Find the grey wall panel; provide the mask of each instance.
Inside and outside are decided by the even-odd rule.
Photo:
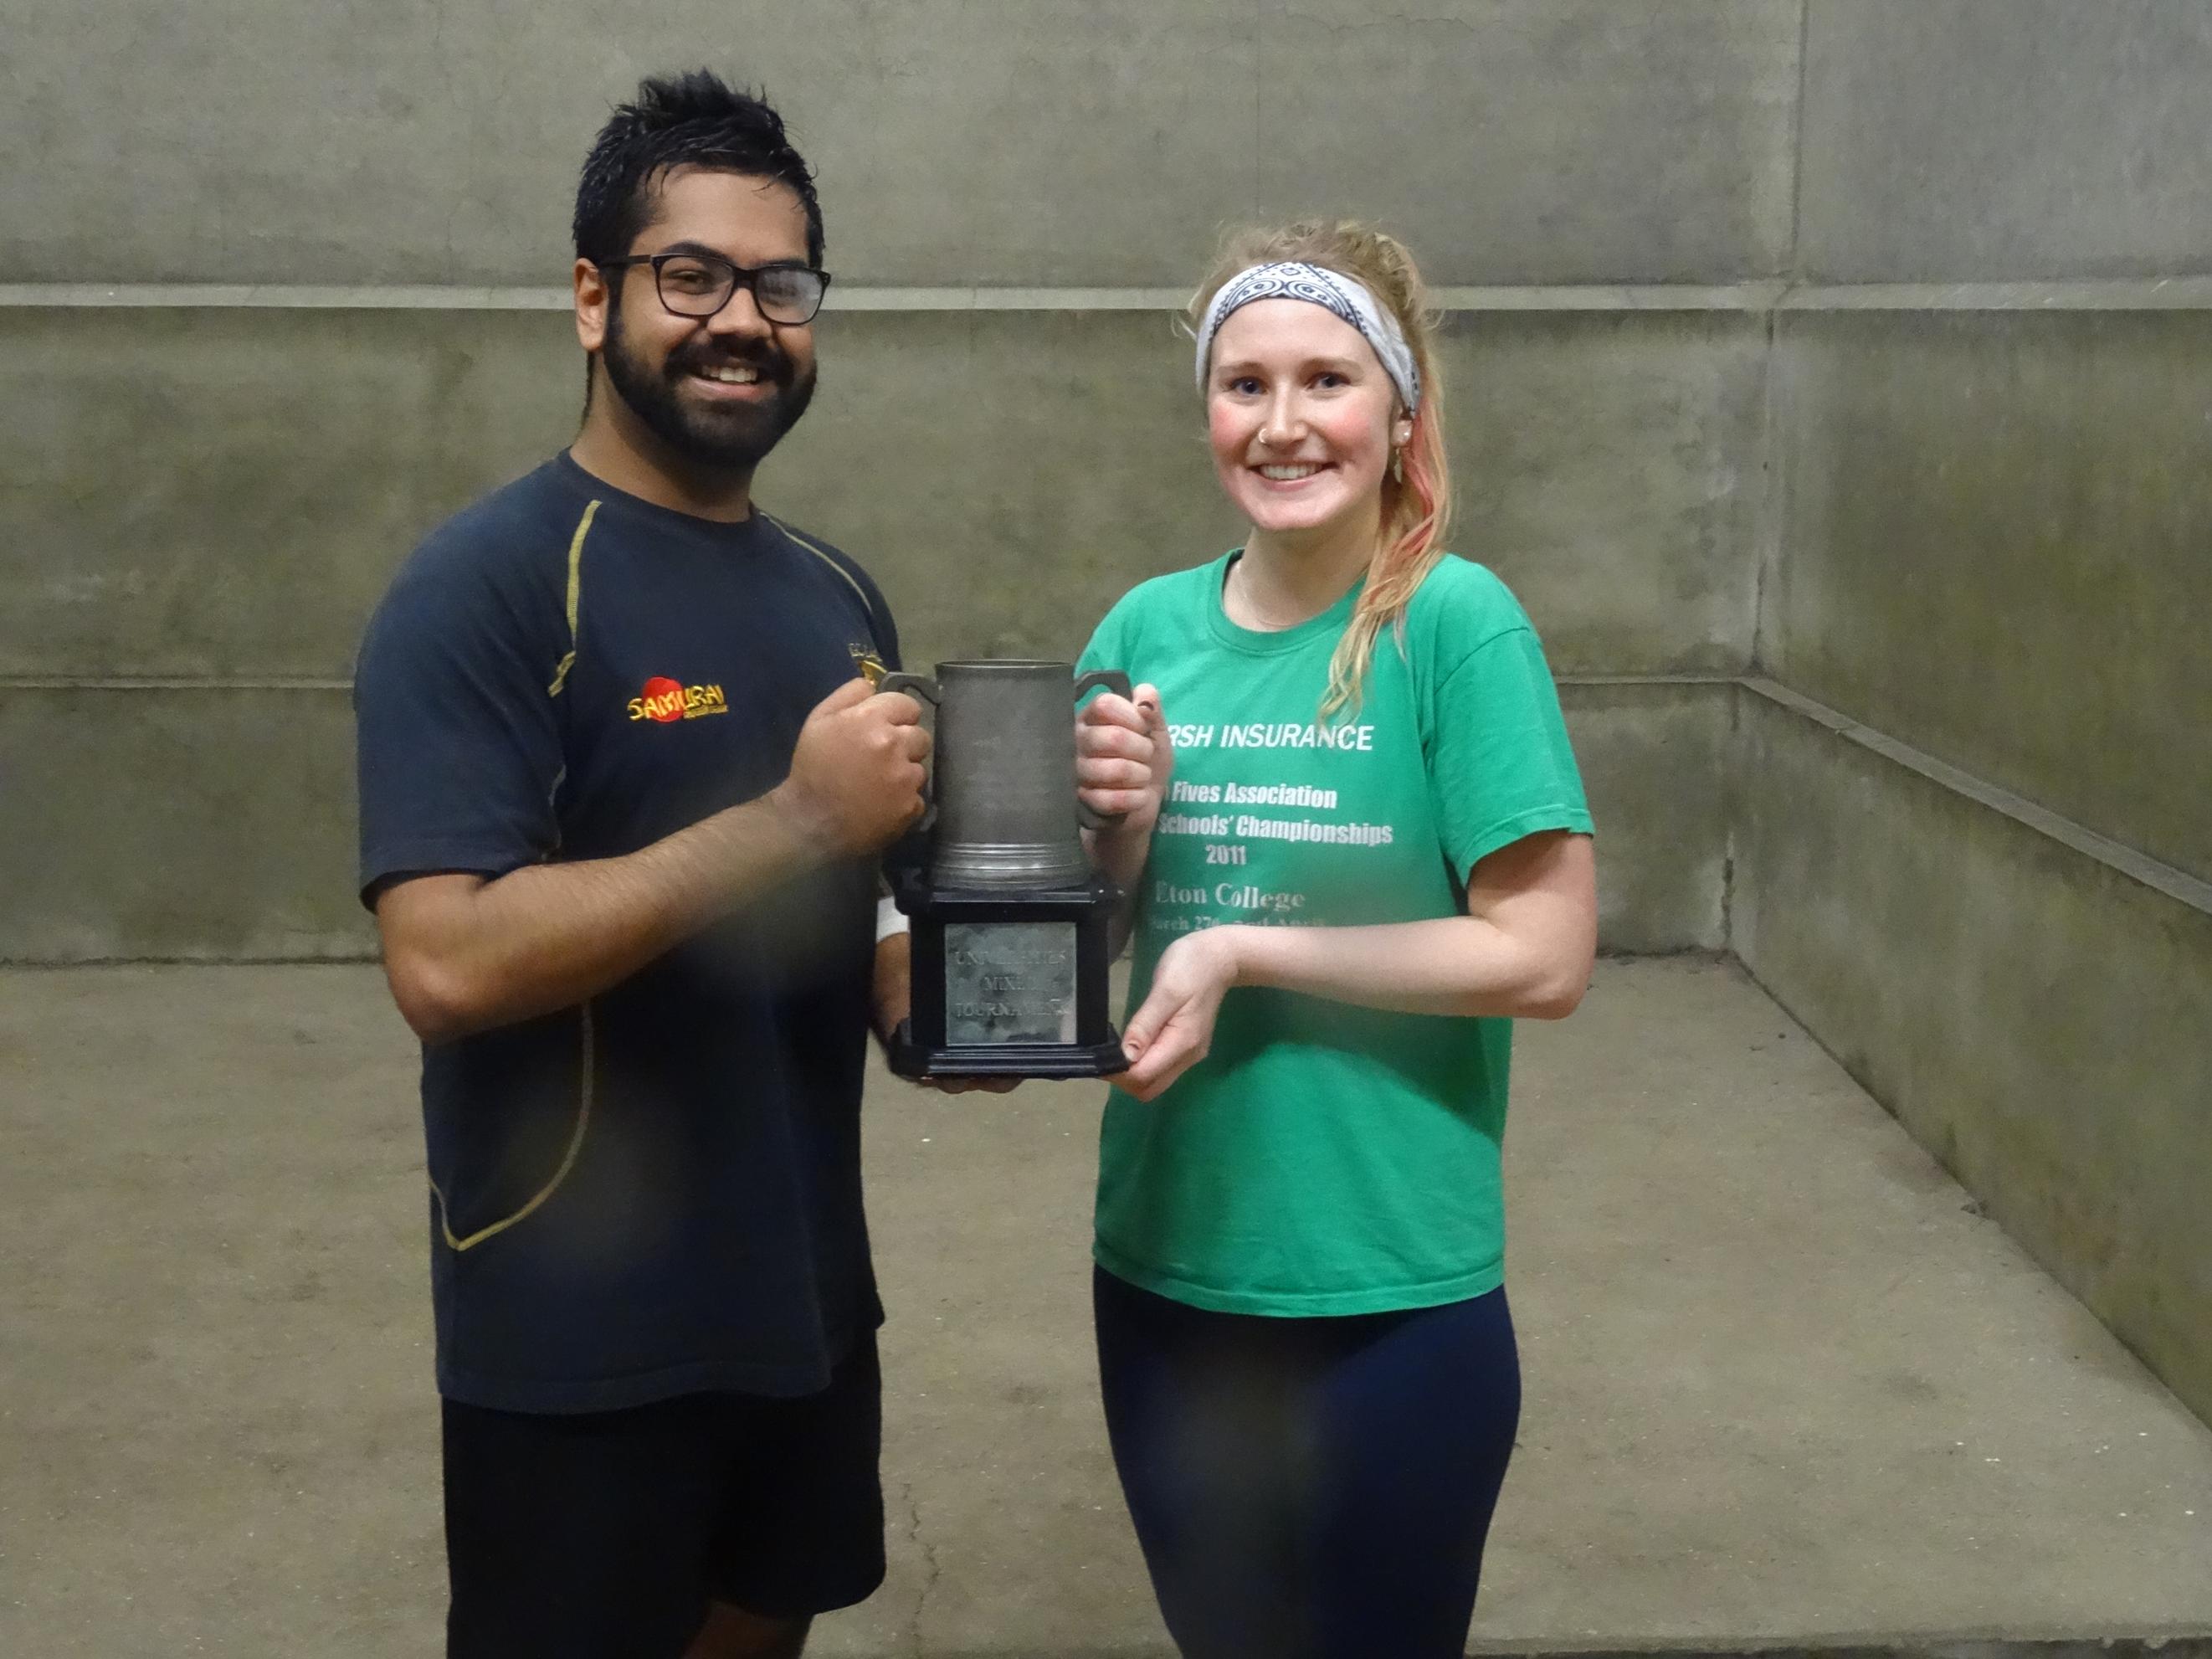
[[[571,434],[582,386],[572,330],[564,315],[476,312],[0,310],[0,442],[9,451],[12,488],[0,494],[0,578],[10,597],[0,633],[0,674],[341,676],[348,673],[361,625],[393,567],[422,532],[486,488],[535,464]]]
[[[208,690],[121,690],[0,689],[0,843],[11,850],[0,862],[0,960],[56,962],[141,957],[215,959],[357,956],[373,946],[371,924],[355,896],[353,750],[348,698],[340,691]]]
[[[314,958],[358,956],[374,949],[373,927],[355,899],[356,829],[350,712],[343,692],[299,688],[35,689],[0,687],[0,843],[18,850],[0,864],[0,962],[58,962],[115,959]],[[1602,823],[1605,947],[1625,951],[1717,945],[1723,831],[1715,807],[1726,687],[1569,688],[1564,696],[1594,808]]]
[[[343,677],[362,621],[400,556],[430,525],[555,450],[573,431],[582,362],[565,314],[477,312],[0,311],[0,436],[15,457],[21,483],[0,496],[0,575],[12,599],[0,628],[0,674]],[[1213,480],[1185,342],[1159,313],[839,313],[821,324],[822,390],[813,410],[760,475],[763,502],[860,556],[890,592],[917,661],[943,654],[1074,653],[1112,600],[1140,578],[1213,557],[1241,532]],[[1453,545],[1493,565],[1522,595],[1562,672],[1737,668],[1749,655],[1760,374],[1757,326],[1737,317],[1512,313],[1460,319],[1445,350],[1463,509]]]
[[[1756,545],[1765,478],[1765,349],[1763,324],[1739,314],[1463,313],[1453,318],[1443,364],[1460,513],[1452,544],[1504,574],[1537,618],[1556,669],[1565,672],[1739,672],[1749,663],[1756,606]]]
[[[2212,270],[2212,9],[2191,0],[1810,0],[1805,54],[1800,265],[1814,280],[1878,282],[2172,275]]]
[[[1743,693],[1732,939],[1745,964],[2045,1266],[2120,1335],[2201,1416],[2212,1409],[2212,919],[1752,693]]]
[[[1191,283],[1224,221],[1316,208],[1380,215],[1412,238],[1442,281],[1714,280],[1774,269],[1786,247],[1797,0],[1446,0],[1414,22],[1341,0],[1146,0],[1102,8],[1066,0],[830,0],[802,9],[757,0],[678,0],[613,22],[572,0],[534,7],[452,7],[422,0],[351,9],[224,0],[184,8],[123,0],[89,14],[50,0],[11,13],[0,148],[22,159],[3,187],[10,232],[0,281],[531,283],[563,280],[576,170],[600,120],[644,71],[706,62],[768,86],[821,175],[834,266],[846,282],[938,284]]]
[[[921,658],[934,653],[1073,652],[1111,601],[1138,579],[1213,557],[1243,531],[1213,481],[1186,343],[1156,313],[997,313],[851,316],[839,320],[842,380],[763,476],[763,497],[860,554],[884,582]],[[1462,510],[1450,544],[1498,570],[1533,612],[1559,672],[1737,668],[1747,661],[1753,614],[1753,535],[1762,378],[1756,326],[1737,318],[1612,317],[1502,314],[1456,320],[1443,353]]]
[[[2203,629],[2212,607],[2212,313],[1785,315],[1777,366],[1789,505],[1763,650],[1777,678],[1852,716],[2198,876],[2212,875],[2212,830],[2206,815],[2206,733],[2212,731],[2212,659]]]
[[[1214,485],[1185,343],[1161,313],[851,313],[823,341],[823,389],[817,410],[762,473],[761,496],[770,508],[825,535],[861,558],[884,586],[914,662],[958,656],[1076,655],[1109,605],[1139,580],[1210,559],[1233,543],[1241,526]]]
[[[1727,947],[1728,802],[1724,783],[1733,684],[1572,684],[1562,686],[1562,702],[1596,830],[1601,949],[1623,954]]]
[[[108,51],[88,52],[80,14],[52,4],[11,42],[18,98],[0,105],[0,144],[42,161],[16,182],[7,275],[27,279],[445,283],[565,281],[576,173],[599,125],[644,73],[706,64],[768,88],[821,178],[834,266],[849,282],[1121,280],[1188,267],[1221,215],[1251,199],[1251,6],[1155,0],[1100,9],[1063,0],[1016,5],[999,0],[829,0],[801,9],[766,0],[678,0],[619,19],[584,5],[452,7],[420,0],[367,9],[299,8],[263,0],[221,0],[185,9],[125,0],[97,20]]]
[[[1364,0],[1290,0],[1261,8],[1258,42],[1259,205],[1270,215],[1322,211],[1379,218],[1407,236],[1437,279],[1462,283],[1720,282],[1781,270],[1789,252],[1799,18],[1796,0],[1468,0],[1395,12]]]

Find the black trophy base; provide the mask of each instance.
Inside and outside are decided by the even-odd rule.
[[[1109,925],[1118,890],[1097,875],[1078,885],[1012,890],[936,888],[910,870],[897,883],[896,900],[912,922],[911,1012],[889,1045],[892,1072],[912,1079],[1024,1077],[1060,1079],[1105,1077],[1128,1065],[1109,1017]]]
[[[902,1021],[889,1047],[889,1065],[896,1075],[916,1080],[1010,1077],[1062,1080],[1101,1078],[1126,1071],[1128,1062],[1115,1036],[1105,1042],[1087,1047],[1059,1043],[1002,1044],[927,1048],[913,1041],[910,1021]]]

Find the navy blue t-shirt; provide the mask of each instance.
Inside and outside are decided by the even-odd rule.
[[[854,1342],[880,1322],[860,1188],[860,1107],[869,1012],[877,874],[872,860],[822,869],[680,945],[624,982],[576,1008],[423,1049],[439,1386],[449,1398],[499,1409],[561,1413],[616,1408],[709,1389],[788,1396],[818,1391]],[[628,854],[782,781],[805,714],[870,658],[896,666],[896,635],[879,592],[850,560],[759,512],[741,525],[716,524],[652,505],[597,481],[564,453],[442,525],[406,562],[368,627],[356,676],[363,899],[409,876],[465,871],[495,878],[524,866]]]

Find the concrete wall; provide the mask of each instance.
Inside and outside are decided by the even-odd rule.
[[[1346,0],[1116,6],[834,0],[820,7],[678,3],[614,28],[596,11],[400,5],[346,14],[234,0],[190,11],[126,0],[94,23],[52,5],[13,21],[0,143],[37,162],[9,176],[0,283],[416,285],[413,309],[287,307],[0,307],[0,434],[19,472],[0,495],[0,573],[15,599],[0,631],[1,811],[61,855],[0,873],[23,897],[0,908],[0,958],[345,952],[368,942],[346,896],[347,811],[287,819],[281,836],[231,809],[226,776],[244,730],[271,791],[301,803],[325,799],[344,725],[329,712],[363,617],[396,560],[428,525],[566,440],[580,377],[565,320],[552,313],[469,309],[458,285],[562,283],[575,167],[606,107],[647,70],[704,61],[769,86],[819,171],[841,295],[913,285],[1185,289],[1227,222],[1301,211],[1359,210],[1405,231],[1440,284],[1724,282],[1776,275],[1788,262],[1800,27],[1798,0],[1460,0],[1398,19]],[[1133,580],[1212,555],[1237,533],[1207,477],[1185,352],[1158,310],[945,311],[908,302],[825,318],[823,396],[762,483],[769,504],[848,546],[875,568],[900,611],[912,655],[1075,650],[1096,616]],[[1516,584],[1567,675],[1711,675],[1749,660],[1763,484],[1765,330],[1753,316],[1505,311],[1460,319],[1446,348],[1466,504],[1458,542]],[[1607,842],[1607,939],[1625,949],[1720,944],[1724,858],[1713,789],[1680,759],[1718,754],[1722,702],[1698,681],[1569,690]]]
[[[1561,687],[1563,705],[1599,836],[1600,944],[1604,951],[1636,953],[1726,948],[1729,825],[1723,779],[1729,744],[1730,684],[1656,682],[1571,682]]]
[[[0,866],[0,954],[15,962],[354,958],[374,951],[373,930],[354,898],[351,716],[343,689],[174,684],[140,687],[0,687],[0,843],[18,850]],[[1607,948],[1635,952],[1723,946],[1727,828],[1717,778],[1728,734],[1727,685],[1568,684],[1562,697],[1605,847],[1601,914]]]
[[[2212,675],[2203,623],[2212,606],[2212,312],[2186,280],[2212,268],[2212,7],[2160,0],[1811,0],[1807,14],[1796,261],[1808,281],[1947,286],[1826,295],[1823,309],[1779,310],[1771,369],[1778,491],[1757,648],[1760,669],[1816,705],[1741,693],[1732,823],[1731,945],[1746,963],[2040,1259],[2202,1413],[2212,1403],[2212,836],[2205,827]],[[2094,277],[2107,286],[2084,294],[2047,284]]]
[[[1981,303],[1966,289],[1867,309],[1780,313],[1772,368],[1783,507],[1759,642],[1765,671],[1856,718],[2183,869],[2212,874],[2201,772],[2186,763],[2212,726],[2212,664],[2198,620],[2212,602],[2212,310],[2164,307],[2164,285],[2212,268],[2212,10],[2197,0],[2123,0],[2087,9],[2061,0],[1810,0],[1806,22],[1797,261],[1809,281],[2015,285],[2078,278],[2143,279],[2087,309],[2050,312],[2021,293]]]
[[[1808,0],[1797,257],[1803,274],[1816,282],[1884,283],[2156,276],[2212,270],[2212,129],[2204,90],[2212,70],[2212,9],[2194,0]]]
[[[369,945],[351,902],[349,735],[341,696],[362,620],[405,549],[436,520],[553,450],[571,429],[579,374],[567,318],[546,312],[205,309],[0,311],[0,440],[21,465],[21,485],[0,497],[0,575],[13,597],[0,648],[0,817],[27,845],[62,849],[0,872],[0,957],[21,959],[349,953]],[[841,313],[823,325],[823,390],[814,411],[763,474],[764,500],[856,553],[878,574],[901,618],[910,657],[1077,653],[1097,617],[1136,579],[1213,556],[1237,532],[1212,481],[1182,342],[1159,312]],[[1660,676],[1734,668],[1750,650],[1756,493],[1739,476],[1763,408],[1759,331],[1735,316],[1492,315],[1452,331],[1445,375],[1460,387],[1457,467],[1468,489],[1462,545],[1489,560],[1524,594],[1563,674]],[[1723,845],[1712,776],[1725,717],[1715,687],[1657,683],[1569,689],[1595,805],[1607,823],[1607,941],[1617,949],[1720,946]],[[269,799],[241,811],[238,793],[258,784]]]
[[[1829,1048],[2059,1280],[2074,1291],[2201,1415],[2212,1419],[2212,891],[2193,904],[2155,888],[1802,713],[1748,690],[1739,693],[1731,945],[1758,981]]]
[[[0,957],[10,961],[309,959],[368,955],[374,942],[354,891],[352,726],[345,690],[173,684],[163,687],[0,686]]]
[[[1796,689],[2167,862],[2211,878],[2212,653],[2212,311],[2118,313],[1860,313],[1784,317],[1777,367],[1788,506],[1761,655],[1769,672]]]
[[[19,475],[0,507],[0,578],[11,595],[0,674],[344,678],[363,619],[399,558],[431,524],[556,450],[573,432],[581,371],[566,315],[525,311],[0,310],[0,436]],[[763,500],[862,557],[895,600],[912,654],[1079,649],[1091,623],[1134,580],[1214,556],[1241,529],[1213,483],[1184,342],[1160,312],[836,313],[819,325],[823,386],[814,410],[761,474]],[[1457,544],[1500,570],[1536,615],[1561,672],[1729,672],[1748,659],[1754,611],[1752,547],[1765,368],[1760,330],[1740,316],[1560,314],[1460,319],[1444,352],[1462,503]]]
[[[468,8],[407,0],[368,8],[296,7],[279,0],[112,0],[92,17],[52,0],[11,14],[0,152],[40,159],[8,183],[10,229],[0,281],[538,283],[562,278],[575,170],[607,107],[647,71],[708,61],[769,86],[820,172],[835,268],[847,283],[1188,285],[1224,219],[1316,209],[1378,214],[1419,235],[1439,281],[1712,281],[1782,269],[1789,237],[1798,0],[1443,0],[1396,18],[1358,0],[1142,0],[1103,7],[1071,0],[673,1],[621,17],[574,0]]]

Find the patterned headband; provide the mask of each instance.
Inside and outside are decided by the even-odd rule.
[[[1243,306],[1262,299],[1289,298],[1318,305],[1359,331],[1395,385],[1409,415],[1419,409],[1421,393],[1420,375],[1401,328],[1362,283],[1333,270],[1303,262],[1279,262],[1251,266],[1231,279],[1215,295],[1196,334],[1196,362],[1198,386],[1204,391],[1212,339],[1224,319]]]

